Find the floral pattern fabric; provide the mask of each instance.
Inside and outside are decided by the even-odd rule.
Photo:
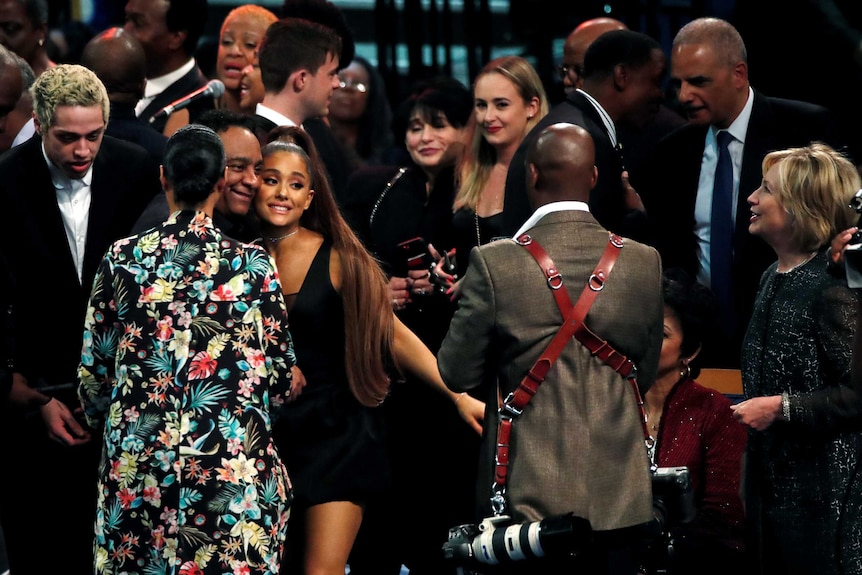
[[[95,279],[86,316],[78,392],[89,425],[103,431],[94,550],[94,574],[278,574],[292,493],[289,478],[270,436],[272,420],[290,392],[290,370],[295,361],[279,279],[273,260],[263,249],[225,238],[204,212],[176,211],[161,227],[116,242],[104,257]]]

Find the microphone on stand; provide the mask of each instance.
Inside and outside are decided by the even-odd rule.
[[[217,79],[212,79],[206,85],[176,100],[163,108],[150,118],[149,123],[152,124],[158,119],[170,116],[175,111],[184,108],[201,99],[208,98],[218,98],[224,94],[225,88],[223,82]]]

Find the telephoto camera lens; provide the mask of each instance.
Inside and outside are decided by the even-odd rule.
[[[464,526],[450,531],[450,539],[444,547],[444,553],[446,558],[460,564],[476,563],[490,565],[515,562],[545,557],[577,556],[591,540],[592,531],[589,520],[569,514],[546,518],[537,522],[518,524],[509,524],[509,517],[486,518],[479,526]]]

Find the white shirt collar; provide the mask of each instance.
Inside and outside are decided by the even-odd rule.
[[[515,234],[512,239],[516,239],[521,235],[536,225],[542,218],[551,213],[562,211],[570,211],[577,210],[584,211],[589,213],[589,207],[587,203],[579,201],[558,201],[545,204],[536,209],[533,213]]]
[[[748,97],[745,105],[741,112],[727,129],[726,131],[732,135],[736,141],[744,144],[753,107],[754,94],[753,89],[749,87]],[[719,131],[714,126],[712,128],[714,135]]]
[[[603,108],[599,102],[589,94],[581,89],[576,90],[581,94],[591,103],[598,113],[607,131],[612,144],[615,148],[617,145],[617,137],[614,123],[607,111]]]
[[[194,58],[192,58],[179,68],[162,76],[150,79],[147,79],[144,97],[146,99],[151,99],[160,94],[171,85],[188,73],[193,69],[196,63]]]
[[[260,103],[257,103],[255,112],[256,114],[273,122],[278,126],[297,126],[298,124],[280,113]]]

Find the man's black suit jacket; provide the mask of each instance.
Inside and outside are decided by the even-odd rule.
[[[158,94],[142,112],[139,117],[160,133],[163,133],[168,117],[161,117],[149,124],[151,118],[163,108],[178,99],[206,85],[209,80],[196,64],[191,70],[165,89],[162,93]],[[189,108],[190,112],[190,123],[194,121],[204,110],[214,108],[214,99],[205,99]]]
[[[74,382],[80,357],[84,316],[93,281],[99,263],[112,242],[127,235],[143,208],[160,189],[157,167],[145,150],[136,145],[105,136],[94,163],[88,226],[81,283],[70,252],[55,190],[42,150],[42,140],[38,135],[0,156],[0,235],[10,267],[16,279],[17,341],[16,369],[36,383],[38,377],[53,385]]]
[[[589,205],[592,214],[603,227],[618,234],[638,240],[644,239],[646,228],[645,216],[640,212],[625,207],[625,191],[622,185],[621,176],[623,166],[620,154],[614,147],[598,112],[583,94],[574,91],[562,102],[556,105],[528,134],[517,150],[509,166],[505,191],[503,217],[505,235],[513,235],[533,212],[527,198],[525,157],[528,146],[545,128],[553,124],[562,122],[574,124],[585,128],[593,138],[595,150],[595,161],[598,171],[597,183],[590,195]]]
[[[331,188],[336,200],[339,204],[343,203],[348,181],[352,171],[350,162],[326,122],[318,118],[311,118],[302,123],[302,127],[311,138],[329,177]],[[269,132],[278,125],[267,118],[256,114],[253,118],[256,125],[256,134],[262,146],[266,144]]]
[[[768,152],[791,147],[804,146],[815,140],[823,141],[841,149],[838,132],[830,111],[822,107],[799,101],[767,97],[755,91],[753,106],[743,151],[734,232],[733,291],[737,313],[736,332],[729,342],[715,344],[728,346],[726,357],[716,359],[719,365],[737,368],[740,345],[748,322],[762,273],[776,258],[773,249],[760,238],[748,232],[750,209],[747,198],[762,182],[762,160]],[[633,181],[644,202],[648,216],[650,235],[648,241],[661,253],[664,269],[680,267],[694,277],[699,270],[698,247],[695,231],[694,212],[703,153],[708,126],[685,125],[670,134],[659,142],[645,172],[643,181]],[[718,350],[704,350],[708,356]]]
[[[161,164],[166,143],[168,138],[162,132],[157,132],[135,115],[133,106],[129,104],[112,102],[111,106],[110,119],[105,131],[106,135],[139,145],[149,152],[156,164]]]

